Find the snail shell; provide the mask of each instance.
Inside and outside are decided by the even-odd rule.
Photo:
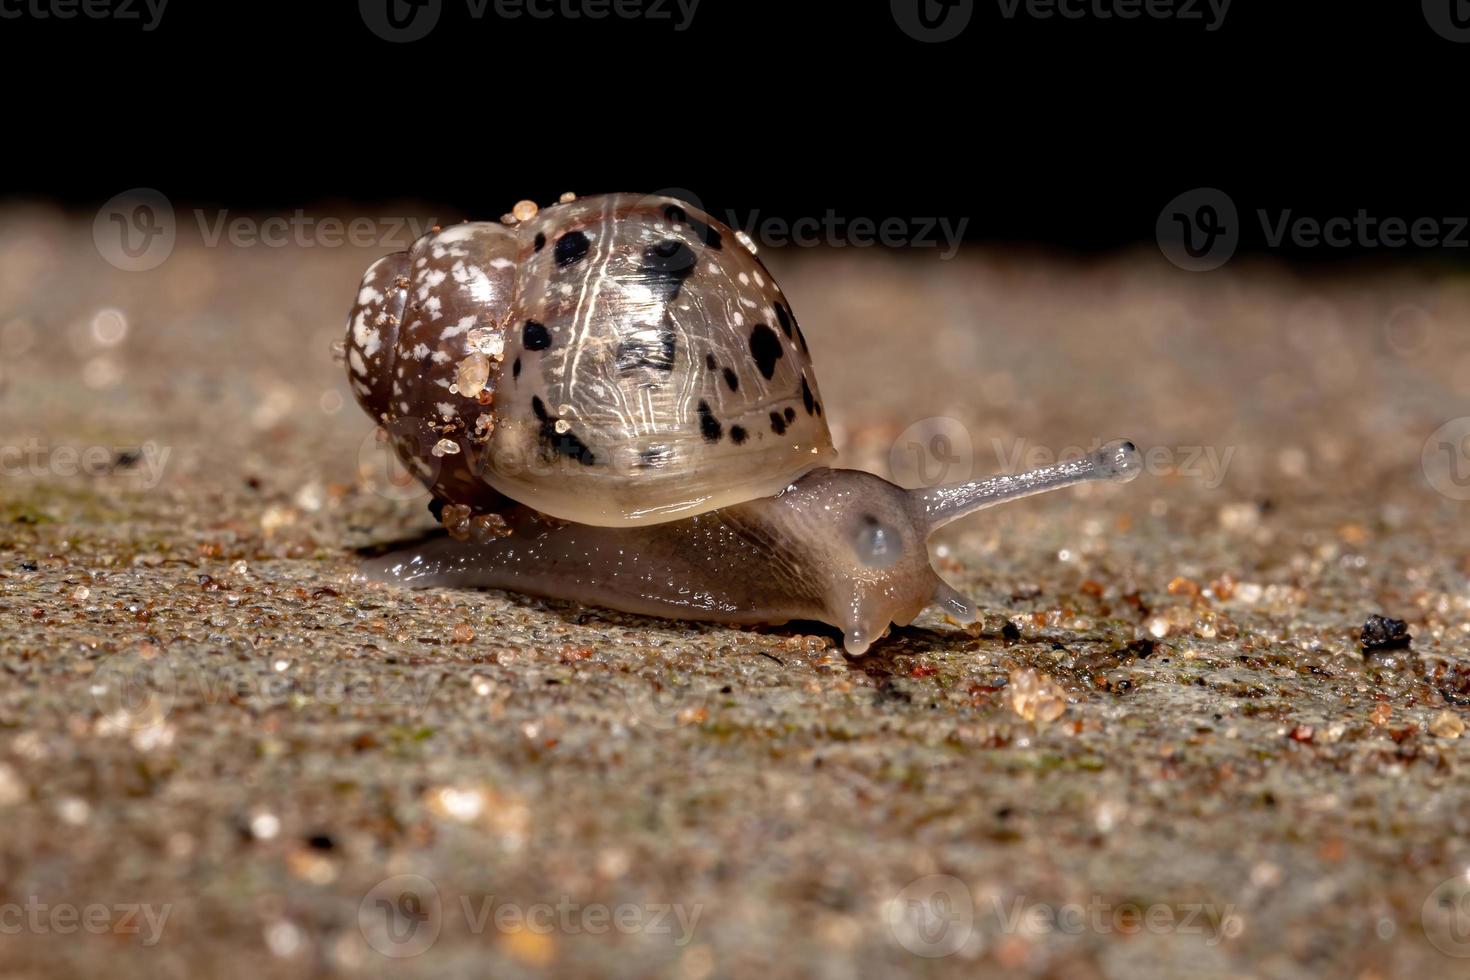
[[[346,355],[351,386],[362,407],[386,428],[400,457],[439,499],[485,511],[502,508],[505,496],[554,517],[589,525],[620,526],[667,522],[777,493],[836,457],[805,339],[775,279],[731,229],[689,205],[668,197],[613,194],[560,203],[516,223],[476,222],[443,228],[374,263],[365,273],[348,323]]]

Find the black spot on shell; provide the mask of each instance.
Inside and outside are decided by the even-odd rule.
[[[766,324],[757,324],[752,330],[749,342],[750,351],[758,369],[763,377],[769,381],[773,376],[776,363],[783,355],[782,347],[775,333]]]
[[[710,353],[705,355],[705,363],[708,371],[713,371],[716,369],[717,365],[716,359],[712,353]]]
[[[675,239],[666,239],[655,244],[644,251],[639,271],[647,285],[661,294],[665,303],[671,302],[678,296],[684,281],[696,270],[697,258],[689,246]]]
[[[804,354],[809,354],[808,346],[799,324],[795,324],[796,337],[803,353]]]
[[[812,415],[814,411],[815,400],[804,374],[802,377],[802,396],[805,409],[808,415]]]
[[[514,360],[512,372],[514,379],[518,379],[521,373],[521,361],[519,357]]]
[[[575,435],[569,432],[561,433],[556,431],[556,419],[550,416],[540,396],[532,396],[532,408],[540,424],[540,435],[544,443],[557,453],[587,466],[595,465],[596,459],[590,448]]]
[[[779,303],[775,305],[774,310],[778,323],[782,331],[789,340],[793,336],[793,322],[787,310],[783,305]]]
[[[741,425],[733,425],[730,430],[730,437],[733,443],[738,446],[744,443],[748,437],[747,431]]]
[[[784,418],[787,423],[794,422],[796,414],[794,408],[788,406],[788,407],[784,409]]]
[[[538,232],[535,237],[534,242],[534,251],[539,252],[544,248],[546,241],[546,235],[542,232]]]
[[[523,329],[523,346],[526,350],[539,351],[550,348],[552,340],[551,335],[544,325],[534,320],[527,320]]]
[[[723,240],[721,233],[706,222],[691,216],[680,206],[671,204],[665,207],[664,212],[665,216],[670,222],[688,225],[706,246],[715,250],[722,250]]]
[[[557,241],[554,248],[555,263],[560,268],[565,268],[584,258],[590,250],[590,241],[587,235],[578,229],[562,235]]]
[[[723,426],[715,417],[707,402],[702,399],[698,404],[698,412],[701,434],[705,441],[711,443],[718,442],[723,433]]]
[[[771,431],[779,436],[784,434],[786,430],[786,421],[780,413],[772,411],[769,416]]]
[[[732,392],[737,391],[739,386],[739,381],[737,373],[729,368],[723,368],[723,374],[724,380]]]
[[[667,372],[672,371],[675,365],[676,353],[676,334],[666,326],[655,333],[647,328],[620,342],[617,351],[617,370],[624,372],[646,367]]]

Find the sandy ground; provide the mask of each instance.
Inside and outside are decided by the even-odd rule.
[[[973,516],[935,540],[938,567],[987,611],[983,628],[963,630],[930,614],[853,660],[818,626],[740,630],[662,621],[490,592],[399,593],[349,582],[358,551],[428,530],[424,496],[397,484],[331,353],[361,269],[386,248],[203,245],[191,216],[161,266],[129,273],[102,261],[88,216],[13,208],[0,216],[0,822],[0,966],[17,976],[373,976],[854,977],[888,974],[1042,977],[1449,977],[1470,974],[1470,736],[1456,738],[1470,709],[1470,462],[1461,428],[1430,435],[1470,409],[1470,277],[1451,268],[1346,269],[1324,278],[1241,258],[1210,274],[1178,271],[1154,252],[1077,262],[1021,253],[788,249],[766,253],[809,337],[844,463],[912,480],[998,471],[1123,435],[1150,453],[1150,472],[1131,485],[1082,488]],[[1407,621],[1413,645],[1364,657],[1358,631],[1371,613]]]

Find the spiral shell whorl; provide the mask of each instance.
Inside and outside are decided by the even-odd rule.
[[[672,198],[607,195],[556,205],[515,224],[467,223],[437,232],[369,268],[348,325],[348,372],[360,402],[391,434],[399,455],[438,497],[481,510],[501,505],[500,493],[556,517],[588,524],[625,525],[667,521],[775,493],[834,456],[805,340],[773,278],[729,228]]]

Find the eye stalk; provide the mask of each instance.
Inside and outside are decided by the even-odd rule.
[[[1137,477],[1142,469],[1142,456],[1131,441],[1119,440],[1107,444],[1089,455],[1019,474],[997,476],[986,479],[909,492],[910,501],[916,512],[916,518],[928,533],[968,514],[1003,502],[1086,482],[1127,482]]]

